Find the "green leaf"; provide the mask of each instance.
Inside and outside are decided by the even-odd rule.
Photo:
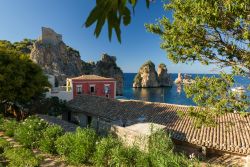
[[[95,21],[97,21],[100,14],[100,9],[97,8],[99,7],[95,7],[91,12],[88,17],[85,23],[85,27],[88,27],[92,25]]]
[[[95,37],[99,37],[100,33],[105,22],[105,18],[103,17],[98,19],[94,34],[97,36]]]
[[[146,0],[146,5],[148,9],[150,5],[150,0]]]
[[[133,7],[136,5],[137,1],[138,0],[130,0]]]
[[[114,26],[117,38],[120,43],[121,43],[121,33],[120,26],[117,24]]]
[[[130,24],[131,20],[131,15],[130,11],[126,6],[123,11],[123,23],[125,26],[129,24]]]

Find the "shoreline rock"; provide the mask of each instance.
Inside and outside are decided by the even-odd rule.
[[[174,83],[178,85],[185,84],[183,85],[187,84],[191,84],[195,83],[195,80],[193,79],[192,78],[190,75],[184,74],[184,78],[183,78],[181,73],[178,73],[178,78],[175,79]]]

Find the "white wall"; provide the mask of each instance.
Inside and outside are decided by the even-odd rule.
[[[69,91],[62,91],[54,92],[48,91],[50,92],[46,92],[46,98],[53,97],[58,97],[59,99],[68,101],[73,99],[73,92],[71,91],[67,92]]]
[[[55,86],[55,76],[47,74],[46,74],[48,78],[48,80],[52,87],[53,89]]]

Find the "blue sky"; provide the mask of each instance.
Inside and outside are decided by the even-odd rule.
[[[171,18],[170,14],[163,11],[162,2],[159,0],[151,4],[150,9],[146,8],[144,0],[140,0],[136,8],[135,13],[132,19],[132,23],[126,27],[122,27],[122,43],[120,44],[114,35],[111,42],[108,40],[108,36],[106,25],[98,39],[93,34],[94,30],[94,26],[87,29],[82,26],[92,8],[95,6],[95,0],[0,0],[0,40],[8,40],[12,42],[19,41],[25,38],[36,39],[41,35],[41,27],[43,26],[52,28],[58,33],[62,34],[64,42],[68,45],[80,51],[81,57],[84,61],[95,61],[99,60],[102,53],[107,53],[117,57],[117,64],[121,67],[124,72],[137,72],[141,65],[148,60],[152,60],[157,65],[162,62],[166,64],[169,72],[174,73],[180,72],[187,73],[215,73],[212,66],[203,66],[198,63],[192,64],[175,64],[168,60],[166,52],[160,49],[160,38],[157,36],[145,31],[144,23],[154,23],[157,19],[164,15]]]

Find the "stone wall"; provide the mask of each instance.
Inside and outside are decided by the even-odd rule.
[[[46,98],[55,97],[57,97],[62,100],[69,101],[73,99],[73,92],[71,91],[60,91],[54,92],[50,90],[50,91],[45,93]]]
[[[72,112],[71,114],[71,118],[70,121],[77,124],[82,127],[87,127],[87,116],[85,114],[81,113],[76,113]]]
[[[249,167],[250,165],[250,155],[249,155],[247,156],[246,157],[246,162],[245,167]]]
[[[129,129],[128,128],[114,125],[111,128],[111,132],[116,136],[127,146],[133,146],[133,145],[137,146],[142,150],[147,151],[148,145],[148,136]]]
[[[43,43],[48,44],[56,45],[61,42],[62,42],[62,36],[61,34],[57,34],[55,31],[50,28],[42,27],[42,37],[41,35],[40,39]]]

